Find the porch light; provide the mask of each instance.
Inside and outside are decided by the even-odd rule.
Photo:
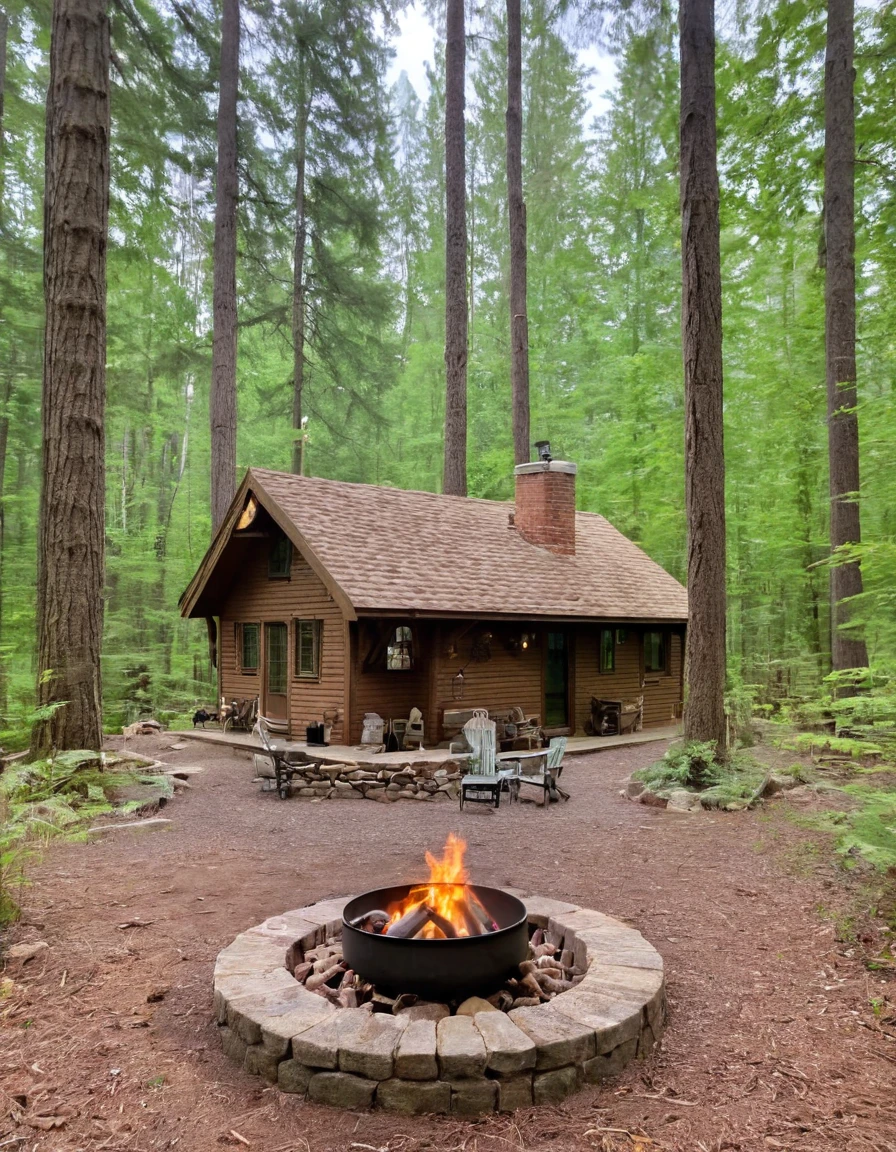
[[[523,633],[521,637],[520,645],[523,650],[528,649],[530,640],[529,633]]]

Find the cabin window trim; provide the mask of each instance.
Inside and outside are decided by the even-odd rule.
[[[600,674],[614,674],[616,670],[616,631],[610,627],[600,628],[598,642],[598,664]]]
[[[321,677],[321,659],[323,620],[318,618],[295,618],[293,622],[294,662],[294,672],[297,679],[319,681]],[[309,654],[309,642],[311,662],[303,661],[303,657]]]
[[[414,652],[414,641],[413,630],[410,625],[400,624],[391,630],[390,637],[386,645],[385,656],[385,667],[388,672],[405,672],[412,671],[415,665]]]
[[[662,676],[670,674],[670,635],[668,631],[661,629],[646,629],[643,634],[642,643],[642,653],[644,675]],[[653,666],[648,663],[648,637],[657,636],[659,640],[657,647],[658,658],[656,662],[657,666]]]
[[[271,538],[268,554],[268,578],[274,580],[289,580],[291,576],[291,571],[293,556],[293,546],[291,541],[284,533],[280,532]]]
[[[261,625],[256,622],[234,622],[235,656],[236,669],[240,674],[257,675],[260,667],[260,655]],[[247,637],[252,635],[254,629],[254,665],[247,657]]]

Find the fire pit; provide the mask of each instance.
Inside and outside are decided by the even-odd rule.
[[[431,879],[418,885],[400,885],[312,905],[271,919],[243,933],[219,954],[215,968],[215,1008],[225,1053],[251,1072],[316,1102],[354,1109],[375,1106],[407,1114],[447,1112],[470,1115],[560,1101],[581,1086],[616,1074],[632,1059],[648,1054],[662,1031],[664,1008],[663,962],[638,931],[597,911],[524,893],[470,884],[463,863],[463,843],[451,837],[441,860],[427,855]]]
[[[526,958],[529,937],[526,907],[517,897],[498,889],[467,884],[467,892],[488,914],[492,926],[472,934],[459,932],[453,937],[440,935],[405,937],[372,932],[359,926],[371,912],[405,906],[425,912],[428,901],[443,907],[451,903],[457,885],[444,883],[414,887],[406,885],[374,890],[349,901],[343,912],[342,945],[344,959],[349,968],[386,995],[414,994],[427,1000],[442,1001],[462,1000],[474,994],[485,996],[493,993]]]

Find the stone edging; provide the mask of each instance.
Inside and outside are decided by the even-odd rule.
[[[339,1009],[298,983],[290,972],[299,950],[315,947],[341,926],[342,909],[350,897],[338,898],[276,916],[243,933],[217,956],[214,975],[214,1006],[225,1053],[245,1069],[311,1101],[355,1109],[375,1106],[404,1114],[447,1113],[474,1115],[560,1101],[581,1086],[619,1073],[630,1060],[648,1054],[661,1034],[665,1012],[663,960],[638,931],[599,912],[506,888],[525,902],[530,924],[550,931],[587,971],[581,983],[540,1006],[446,1018],[437,1022],[369,1012],[362,1008]]]
[[[379,768],[362,767],[358,764],[313,762],[291,765],[293,779],[290,787],[291,795],[313,799],[367,799],[385,803],[406,799],[436,801],[457,800],[464,766],[455,759],[437,763],[408,763],[399,767]],[[275,784],[267,757],[255,754],[255,767],[264,788],[274,789]]]

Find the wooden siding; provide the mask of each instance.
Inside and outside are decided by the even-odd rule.
[[[343,742],[345,733],[346,691],[346,628],[343,615],[318,577],[299,553],[294,550],[290,579],[272,579],[268,577],[268,547],[266,538],[259,538],[245,554],[245,561],[227,597],[220,619],[219,656],[222,692],[226,699],[240,699],[261,694],[264,657],[263,628],[260,646],[260,667],[257,673],[239,672],[233,624],[283,621],[289,625],[289,700],[290,734],[295,738],[304,738],[305,726],[323,719],[325,710],[339,713],[331,737],[332,743]],[[298,618],[323,620],[320,680],[300,679],[294,675],[295,639],[293,621]]]
[[[601,629],[597,626],[582,626],[577,632],[576,652],[575,701],[576,729],[581,732],[589,718],[591,697],[614,700],[633,701],[643,693],[644,699],[644,727],[667,725],[680,715],[682,695],[682,651],[681,634],[669,633],[669,671],[665,674],[643,672],[643,628],[623,628],[626,638],[623,644],[616,644],[616,670],[612,673],[600,673],[599,668],[599,642]]]
[[[537,715],[543,722],[543,638],[539,638],[533,627],[529,629],[534,638],[529,649],[512,651],[507,647],[510,641],[517,640],[524,629],[508,629],[506,625],[483,625],[475,633],[493,632],[490,644],[491,659],[473,662],[470,658],[474,634],[468,630],[455,640],[459,630],[446,624],[437,654],[437,663],[433,678],[433,710],[440,724],[443,710],[477,708],[482,707],[494,712],[520,706],[527,715]],[[454,678],[462,667],[464,671],[463,697],[456,699],[453,692]],[[454,639],[457,644],[458,655],[454,660],[447,657],[448,646]]]
[[[419,708],[424,715],[425,737],[431,740],[429,700],[429,670],[432,653],[432,636],[435,630],[432,625],[410,620],[389,621],[390,628],[404,623],[411,627],[414,664],[410,670],[387,670],[385,666],[385,649],[376,669],[364,670],[364,661],[380,634],[382,625],[380,621],[375,622],[363,620],[350,625],[352,660],[352,685],[350,711],[350,742],[360,741],[364,713],[378,713],[387,722],[393,719],[407,719],[412,707]]]

